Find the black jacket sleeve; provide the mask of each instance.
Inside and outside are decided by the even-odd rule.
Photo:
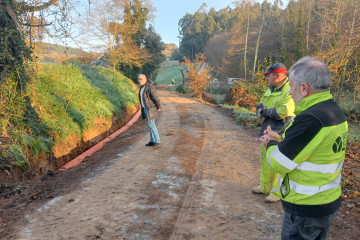
[[[155,105],[157,109],[160,109],[160,100],[155,89],[152,85],[149,85],[149,96],[151,100]]]

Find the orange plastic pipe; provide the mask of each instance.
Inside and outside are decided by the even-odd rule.
[[[139,110],[129,122],[121,128],[112,134],[108,137],[104,139],[92,147],[63,166],[64,167],[59,168],[59,170],[65,170],[79,165],[85,158],[92,155],[96,152],[103,148],[104,145],[111,140],[115,139],[118,135],[124,132],[138,120],[141,114],[141,110]]]

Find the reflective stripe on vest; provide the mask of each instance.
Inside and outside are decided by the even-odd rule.
[[[289,186],[291,190],[299,194],[304,194],[312,196],[321,192],[336,188],[340,186],[341,180],[341,172],[338,177],[336,179],[329,183],[321,186],[310,186],[302,185],[293,181],[289,180]],[[279,184],[282,185],[283,179],[280,175],[279,178]]]
[[[333,174],[341,170],[342,166],[344,161],[338,164],[324,164],[320,165],[308,162],[305,161],[297,167],[297,169],[305,171],[313,172],[326,173],[324,174],[328,173]]]
[[[267,160],[270,166],[271,166],[271,157],[275,158],[276,161],[284,167],[290,170],[291,171],[295,169],[312,172],[326,173],[330,173],[333,174],[336,172],[340,171],[342,167],[344,161],[343,161],[338,164],[317,164],[311,163],[306,161],[299,165],[295,163],[284,155],[284,154],[280,152],[280,151],[277,145],[270,153]]]
[[[299,165],[295,163],[290,159],[288,158],[282,153],[281,153],[277,145],[270,153],[267,159],[268,162],[271,167],[271,157],[275,158],[277,162],[283,166],[291,171],[292,170],[294,169]]]

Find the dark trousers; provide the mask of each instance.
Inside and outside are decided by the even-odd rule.
[[[281,234],[281,240],[326,240],[327,234],[334,219],[337,213],[338,212],[322,217],[305,217],[297,216],[287,212],[284,212],[282,227]]]

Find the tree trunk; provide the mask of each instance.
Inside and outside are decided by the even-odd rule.
[[[250,23],[249,14],[248,12],[247,25],[247,29],[245,41],[244,57],[244,77],[246,80],[247,76],[247,47],[248,43],[249,29]]]
[[[321,34],[321,39],[320,52],[322,52],[324,43],[325,34],[326,24],[326,20],[328,11],[327,6],[327,0],[325,0],[325,12],[323,18],[323,22]]]
[[[256,47],[256,49],[254,61],[253,72],[252,79],[252,83],[254,82],[254,78],[256,67],[257,58],[259,45],[260,41],[261,34],[263,26],[264,20],[264,16],[262,19],[261,25],[259,31]]]
[[[313,0],[309,0],[308,18],[307,27],[306,45],[306,55],[309,55],[309,40],[310,30],[311,14]]]
[[[283,22],[282,33],[282,49],[286,48],[285,47],[285,35],[284,37],[285,33],[285,21],[286,23],[285,19]]]
[[[355,3],[353,15],[352,23],[350,31],[350,33],[348,41],[348,45],[351,46],[351,40],[354,33],[354,27],[356,18],[357,6],[357,1],[355,1]]]

